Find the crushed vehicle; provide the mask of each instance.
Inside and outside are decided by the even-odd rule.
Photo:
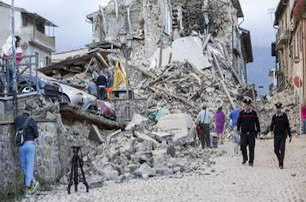
[[[23,74],[17,78],[18,94],[22,94],[36,91],[44,96],[53,99],[51,100],[56,100],[61,101],[63,98],[63,91],[60,85],[59,85],[55,82],[47,78],[45,78],[37,77],[37,84],[36,81],[36,75]]]
[[[83,111],[84,110],[94,112],[97,110],[97,98],[83,91],[73,87],[66,85],[62,83],[59,83],[57,84],[61,86],[63,93],[63,101],[65,102],[69,102],[74,105],[77,106],[81,106]]]
[[[105,102],[101,100],[97,100],[97,104],[98,108],[97,113],[108,119],[115,120],[116,120],[116,115],[115,111],[111,105],[110,103]]]

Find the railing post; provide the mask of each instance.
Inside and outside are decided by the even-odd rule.
[[[35,64],[36,78],[36,91],[38,91],[38,53],[35,53]]]

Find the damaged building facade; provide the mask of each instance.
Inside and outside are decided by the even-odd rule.
[[[22,8],[15,7],[15,34],[21,36],[21,47],[23,51],[23,55],[33,55],[38,54],[38,67],[44,67],[50,65],[51,59],[51,53],[55,51],[55,45],[54,28],[57,27],[54,23],[35,13],[29,12]],[[11,34],[11,6],[1,1],[0,2],[0,19],[1,17],[0,26],[0,40],[1,48]]]
[[[272,44],[272,56],[276,56],[275,65],[276,73],[277,85],[275,86],[277,90],[281,91],[289,87],[294,89],[294,91],[297,95],[299,90],[296,84],[298,83],[298,78],[300,78],[302,82],[301,91],[303,101],[306,99],[305,89],[306,87],[305,83],[306,73],[305,69],[306,67],[305,61],[306,55],[306,41],[305,37],[306,29],[306,5],[305,1],[301,0],[280,0],[278,4],[277,8],[275,12],[275,16],[274,27],[278,30],[275,41]]]
[[[247,81],[246,64],[253,61],[250,33],[248,30],[244,29],[239,26],[242,22],[243,14],[239,1],[231,0],[207,0],[203,1],[193,0],[186,1],[178,0],[137,0],[129,1],[113,0],[104,8],[100,6],[98,11],[87,15],[87,19],[92,22],[92,44],[89,46],[97,46],[110,43],[115,44],[118,42],[117,37],[119,31],[122,27],[126,28],[128,32],[133,34],[134,39],[143,43],[143,54],[146,59],[150,58],[159,47],[171,46],[172,42],[182,37],[191,36],[195,33],[206,35],[211,35],[222,42],[228,53],[231,60],[231,65],[238,76],[242,84],[246,85]]]

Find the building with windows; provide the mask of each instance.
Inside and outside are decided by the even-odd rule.
[[[280,91],[287,87],[294,88],[296,93],[299,91],[295,83],[297,84],[297,78],[301,80],[303,85],[301,91],[303,100],[306,100],[305,87],[305,71],[306,67],[305,58],[305,51],[306,45],[305,47],[306,38],[305,40],[306,24],[306,0],[280,0],[276,10],[275,15],[274,27],[277,28],[276,40],[272,44],[272,56],[276,56],[275,69],[275,73],[277,81],[277,89]]]
[[[290,15],[292,22],[292,32],[290,40],[291,59],[292,67],[292,75],[293,83],[299,76],[299,78],[302,82],[301,90],[302,96],[303,101],[306,101],[306,87],[305,83],[306,79],[306,41],[305,37],[306,31],[306,1],[304,0],[299,0],[294,2]],[[294,85],[295,93],[299,90],[296,85]]]
[[[48,66],[50,63],[51,53],[55,51],[55,45],[54,28],[57,27],[54,23],[35,13],[29,12],[22,8],[15,7],[15,14],[14,18],[15,22],[15,35],[19,35],[21,38],[21,48],[23,52],[23,55],[33,55],[38,54],[38,66],[41,67]],[[12,32],[11,5],[5,3],[0,1],[0,39],[0,49]]]

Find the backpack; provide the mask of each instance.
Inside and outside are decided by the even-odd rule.
[[[23,144],[25,140],[25,128],[26,128],[28,123],[30,119],[30,117],[27,117],[26,121],[25,121],[21,127],[16,129],[15,142],[16,145],[19,146],[23,145]]]

